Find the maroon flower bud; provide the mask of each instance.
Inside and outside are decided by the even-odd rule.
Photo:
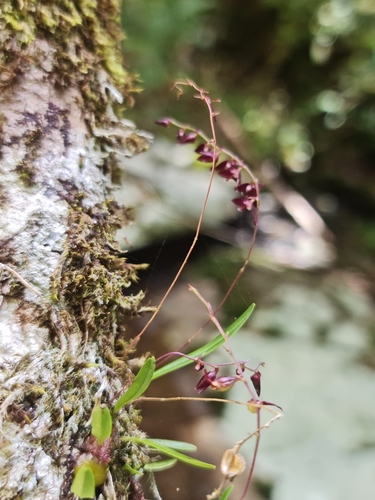
[[[219,172],[226,169],[231,168],[229,167],[233,164],[232,163],[230,160],[227,160],[223,161],[214,168]]]
[[[179,130],[178,128],[177,134],[176,136],[178,141],[184,136],[185,132],[185,130],[180,128]]]
[[[197,161],[205,163],[212,163],[217,160],[217,155],[213,155],[215,154],[212,152],[208,152],[200,155],[199,156],[197,159]]]
[[[239,170],[235,167],[231,167],[222,171],[218,174],[222,177],[227,181],[232,180],[236,181],[239,179],[240,173],[239,175]]]
[[[196,160],[205,163],[212,163],[217,161],[218,155],[214,153],[214,149],[212,145],[208,143],[201,143],[195,150],[195,151],[199,156]]]
[[[259,397],[261,390],[261,374],[258,370],[254,372],[254,374],[250,377],[256,392]]]
[[[224,178],[226,181],[231,180],[238,180],[240,176],[240,171],[239,166],[235,161],[231,161],[227,160],[222,162],[218,165],[215,168],[220,176]]]
[[[167,117],[163,118],[162,118],[155,121],[155,124],[168,128],[172,122],[172,119]]]
[[[212,389],[222,392],[229,390],[234,384],[238,379],[236,377],[228,376],[220,376],[210,383]]]
[[[244,198],[236,198],[231,200],[237,207],[237,210],[241,212],[246,209],[247,210],[252,210],[253,206],[253,200],[251,200]]]
[[[254,184],[250,183],[244,183],[237,186],[236,185],[235,191],[242,194],[244,197],[248,198],[257,197],[258,195],[257,190]]]
[[[211,145],[206,143],[203,143],[199,145],[198,146],[195,150],[195,152],[198,154],[209,153],[211,152],[212,154],[212,147]]]
[[[197,137],[197,133],[193,132],[190,132],[184,133],[184,131],[181,132],[183,132],[182,135],[180,134],[181,130],[181,128],[178,132],[177,137],[177,142],[180,144],[184,144],[191,143],[195,142],[195,141]]]
[[[195,371],[200,371],[204,368],[204,364],[202,363],[200,359],[199,358],[196,362],[194,367]]]
[[[204,368],[204,372],[203,375],[199,381],[198,382],[195,388],[198,392],[198,394],[199,394],[209,387],[210,387],[212,383],[216,378],[217,370],[209,371],[208,373]]]

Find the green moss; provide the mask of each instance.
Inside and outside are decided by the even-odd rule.
[[[120,257],[114,241],[115,230],[123,224],[123,218],[128,215],[115,203],[110,201],[94,207],[87,212],[83,212],[78,205],[71,208],[68,225],[69,229],[66,244],[66,249],[62,258],[61,265],[53,280],[52,295],[60,303],[65,304],[67,310],[77,324],[83,338],[101,343],[104,350],[107,354],[107,360],[112,366],[116,365],[114,353],[116,341],[124,336],[124,321],[126,316],[136,315],[143,297],[143,292],[133,295],[127,291],[134,282],[138,281],[137,271],[147,266],[128,264],[124,258]]]
[[[48,39],[55,50],[54,54],[53,69],[57,85],[64,86],[78,85],[85,100],[85,106],[94,112],[97,120],[106,112],[107,99],[101,87],[100,70],[105,70],[110,84],[119,89],[128,104],[132,103],[131,92],[136,90],[134,79],[123,67],[119,45],[122,35],[119,25],[119,0],[18,0],[5,0],[0,10],[0,23],[3,27],[0,34],[0,70],[2,75],[14,74],[14,68],[21,66],[21,60],[28,58],[30,63],[33,58],[30,54],[30,47],[35,40]]]

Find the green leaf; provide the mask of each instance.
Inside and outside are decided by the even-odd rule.
[[[150,441],[156,444],[167,446],[170,448],[181,451],[189,452],[193,452],[197,451],[197,447],[193,444],[190,443],[171,440],[165,439],[160,439],[148,438],[148,441]]]
[[[124,464],[123,469],[127,471],[130,475],[142,475],[142,473],[138,470],[134,469],[134,468],[127,464]]]
[[[71,488],[71,493],[73,493],[82,499],[85,498],[94,498],[95,494],[95,481],[93,471],[88,467],[83,465],[78,468],[73,481]]]
[[[203,358],[221,346],[225,341],[222,335],[220,334],[203,346],[189,353],[188,356],[194,358]],[[152,380],[154,380],[190,364],[194,362],[193,360],[183,357],[181,357],[156,370],[153,375]],[[248,309],[227,328],[226,333],[229,338],[233,336],[245,323],[251,315],[256,305],[252,304]]]
[[[145,392],[152,380],[155,368],[155,358],[150,356],[145,362],[135,377],[132,383],[129,387],[120,397],[116,403],[114,407],[114,412],[116,413],[125,405],[134,400],[138,398]]]
[[[233,484],[231,484],[227,486],[227,487],[223,492],[220,497],[219,500],[226,500],[228,499],[231,492],[233,488]]]
[[[91,433],[97,440],[100,446],[104,440],[110,437],[112,430],[112,418],[108,407],[101,408],[99,404],[95,404],[92,414],[91,421]]]
[[[144,466],[144,470],[147,472],[158,472],[166,470],[172,467],[176,464],[177,460],[173,458],[169,459],[163,460],[162,461],[152,462],[149,463]]]
[[[159,444],[148,439],[126,436],[121,439],[124,441],[130,441],[138,443],[157,450],[161,453],[176,459],[189,465],[201,468],[210,469],[214,469],[215,467],[214,465],[194,459],[175,450],[166,446]]]

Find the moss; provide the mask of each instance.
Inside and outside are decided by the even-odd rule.
[[[40,433],[40,442],[47,455],[64,465],[66,473],[60,498],[72,498],[70,490],[75,462],[90,431],[87,425],[96,395],[103,382],[107,382],[102,398],[102,404],[110,404],[131,376],[130,368],[119,357],[127,348],[125,325],[127,317],[138,314],[144,293],[132,293],[132,284],[138,280],[137,272],[147,266],[129,264],[115,242],[115,231],[129,220],[129,212],[108,200],[89,208],[83,202],[85,194],[79,190],[74,179],[59,179],[55,190],[68,205],[68,227],[58,268],[51,280],[50,307],[37,310],[23,302],[18,312],[22,325],[34,322],[47,329],[57,338],[35,354],[35,359],[22,359],[15,371],[28,373],[24,383],[0,390],[0,404],[8,419],[22,428],[45,414],[49,415],[48,432]],[[67,95],[74,95],[92,132],[99,131],[90,143],[99,169],[109,178],[118,176],[115,152],[125,147],[128,154],[145,148],[146,140],[124,127],[108,110],[117,97],[117,88],[129,105],[134,85],[132,77],[124,70],[118,48],[121,33],[118,23],[119,11],[118,0],[2,0],[0,10],[0,89],[12,95],[31,67],[43,68],[42,79],[48,80],[58,91],[79,90],[82,100],[76,91]],[[33,184],[39,157],[45,150],[45,141],[62,142],[66,151],[71,141],[69,111],[50,102],[46,110],[32,113],[25,111],[14,128],[19,135],[7,138],[6,146],[17,146],[19,151],[26,151],[16,168],[22,181],[29,186]],[[112,461],[109,465],[118,495],[127,496],[129,481],[121,465],[129,460],[140,468],[149,458],[133,443],[122,443],[121,434],[138,435],[139,413],[130,407],[116,416]],[[52,67],[47,71],[38,59],[45,60],[41,40],[46,40],[52,49]],[[15,289],[8,288],[11,294],[23,292],[23,288],[12,278]],[[0,249],[10,255],[10,244],[5,243]]]
[[[53,0],[5,0],[0,10],[0,25],[2,29],[0,33],[0,81],[2,86],[8,85],[16,75],[17,71],[27,71],[27,64],[34,63],[35,55],[30,55],[29,49],[33,42],[39,39],[48,39],[55,49],[53,65],[55,83],[60,86],[77,85],[80,89],[85,100],[85,108],[93,111],[97,120],[106,113],[107,98],[101,87],[100,69],[105,70],[108,76],[109,82],[119,90],[128,104],[132,103],[131,92],[136,90],[134,79],[123,67],[119,45],[122,35],[119,25],[119,0],[61,0],[57,2]]]
[[[124,320],[126,316],[136,315],[143,297],[143,292],[133,295],[128,295],[128,289],[138,280],[137,271],[146,267],[146,265],[135,265],[127,263],[114,241],[115,230],[122,225],[127,214],[114,202],[109,201],[91,208],[87,213],[80,210],[79,204],[71,207],[68,225],[69,229],[66,242],[66,247],[58,272],[53,279],[52,296],[60,303],[65,304],[66,310],[74,318],[83,338],[101,343],[107,354],[107,360],[112,366],[116,365],[114,353],[116,341],[124,336]]]

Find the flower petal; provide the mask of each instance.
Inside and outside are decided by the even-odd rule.
[[[210,387],[212,382],[216,379],[216,375],[217,371],[211,371],[207,372],[205,369],[203,375],[201,378],[198,382],[195,388],[198,392],[198,394],[199,394],[209,387]]]
[[[246,209],[247,210],[251,210],[253,207],[253,201],[245,198],[237,198],[230,200],[237,206],[237,210],[241,212]]]
[[[238,379],[236,377],[228,376],[221,376],[212,381],[211,384],[211,389],[218,390],[216,391],[223,392],[229,390],[234,384]]]

